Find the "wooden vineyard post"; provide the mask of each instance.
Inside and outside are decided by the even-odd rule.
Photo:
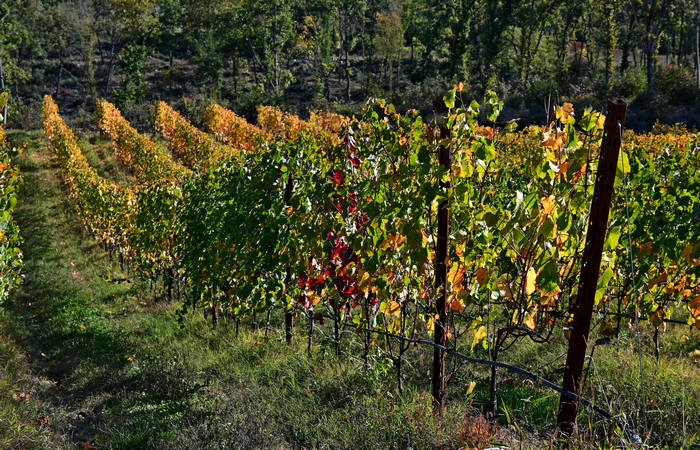
[[[447,324],[446,315],[447,281],[447,272],[446,259],[448,255],[449,227],[449,199],[445,199],[438,205],[438,222],[437,245],[435,257],[435,283],[438,293],[435,306],[436,316],[434,322],[434,343],[440,346],[446,346],[446,328]],[[432,389],[433,403],[436,410],[441,411],[444,405],[445,383],[445,352],[439,348],[435,346],[432,373]],[[451,158],[449,145],[441,141],[448,136],[448,131],[441,126],[440,133],[439,162],[448,174],[451,166]],[[441,189],[446,193],[450,186],[450,181],[440,181]]]
[[[625,122],[627,106],[624,102],[614,103],[608,101],[608,113],[604,127],[604,132],[591,207],[577,295],[574,306],[574,313],[563,382],[563,388],[580,396],[580,386],[585,359],[594,303],[609,215],[621,142],[620,140],[621,128]],[[557,427],[560,433],[566,436],[573,436],[579,402],[562,394],[557,421]]]
[[[294,318],[293,313],[289,309],[289,305],[286,305],[285,312],[285,336],[287,345],[291,345],[293,336]],[[289,207],[289,205],[293,191],[293,175],[291,171],[288,174],[287,185],[286,183],[284,198],[285,206]],[[287,270],[286,283],[290,283],[291,274],[289,268]]]

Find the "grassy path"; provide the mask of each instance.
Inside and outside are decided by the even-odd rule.
[[[56,168],[52,166],[39,135],[32,135],[29,149],[18,161],[25,179],[16,215],[24,239],[25,279],[7,309],[11,311],[3,320],[4,331],[24,350],[33,379],[28,381],[32,408],[41,415],[37,425],[51,432],[51,446],[64,447],[91,445],[114,448],[197,446],[198,436],[179,435],[182,419],[193,420],[200,411],[196,392],[208,383],[202,373],[192,373],[194,361],[189,344],[203,345],[201,340],[191,336],[190,330],[178,328],[173,306],[152,303],[152,299],[143,295],[147,290],[138,284],[111,282],[111,278],[124,278],[107,256],[83,230],[70,207]],[[266,445],[272,443],[267,434],[252,432],[242,444]],[[202,334],[212,334],[201,322]],[[249,435],[250,427],[240,427]]]

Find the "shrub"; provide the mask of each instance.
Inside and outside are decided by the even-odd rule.
[[[691,104],[695,102],[700,92],[696,84],[695,75],[684,68],[670,64],[665,69],[657,71],[654,77],[655,84],[659,90],[668,95],[670,101],[675,104]]]
[[[620,77],[618,77],[615,86],[615,91],[621,96],[629,98],[633,98],[644,92],[647,88],[646,74],[642,68],[634,68],[630,67],[625,70]]]

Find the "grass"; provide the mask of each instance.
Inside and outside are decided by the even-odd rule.
[[[59,175],[48,154],[40,132],[10,134],[15,141],[29,140],[28,150],[18,161],[26,179],[16,214],[24,240],[25,280],[0,313],[0,448],[73,448],[87,444],[100,448],[430,448],[481,447],[496,443],[536,449],[553,444],[551,434],[558,398],[552,392],[507,374],[500,374],[499,401],[502,406],[499,429],[493,428],[478,412],[488,397],[488,372],[483,366],[463,365],[450,383],[448,406],[442,415],[432,414],[427,370],[431,351],[411,348],[403,395],[397,393],[394,370],[385,358],[375,358],[375,370],[365,371],[358,360],[333,356],[330,347],[316,346],[308,356],[302,337],[290,348],[285,346],[280,317],[273,316],[274,325],[266,341],[262,333],[243,323],[238,334],[232,322],[213,329],[200,314],[186,316],[181,326],[177,320],[178,305],[154,301],[147,285],[140,282],[113,282],[127,277],[82,229],[69,205]],[[675,328],[664,336],[660,365],[649,356],[644,359],[650,441],[676,447],[687,446],[700,425],[700,390],[697,364],[687,355],[700,346],[699,336]],[[586,395],[601,401],[601,383],[615,411],[634,411],[639,376],[631,335],[623,333],[618,344],[596,348],[595,361],[600,379],[589,378]],[[555,382],[561,377],[549,361],[560,364],[565,342],[560,340],[545,346],[523,343],[503,354],[503,360],[542,373]],[[82,142],[91,163],[105,176],[125,184],[132,182],[101,139],[94,137]],[[579,443],[581,447],[618,444],[613,431],[606,430],[597,417],[583,413],[579,422],[591,430]],[[477,389],[467,397],[466,386],[477,380]]]

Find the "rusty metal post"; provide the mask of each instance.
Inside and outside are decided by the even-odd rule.
[[[616,173],[616,169],[621,145],[620,137],[625,121],[627,106],[624,102],[615,103],[608,101],[608,114],[606,119],[591,207],[577,295],[574,306],[573,328],[569,340],[569,345],[563,382],[563,389],[580,395],[582,372],[584,365],[598,279]],[[560,401],[560,407],[557,419],[557,428],[562,435],[573,436],[578,408],[578,402],[562,394]]]

